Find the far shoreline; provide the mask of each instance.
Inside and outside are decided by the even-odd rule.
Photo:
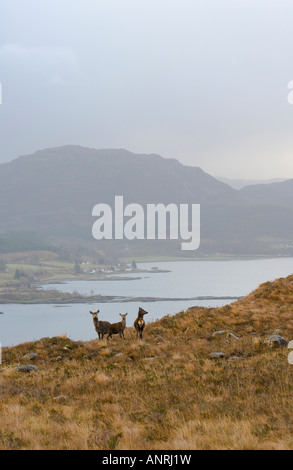
[[[293,258],[293,256],[263,255],[219,255],[217,256],[210,256],[193,258],[189,257],[154,257],[135,257],[135,261],[140,264],[145,264],[165,262],[181,262],[185,261],[187,262],[210,261],[246,261],[254,261],[268,259],[282,259]],[[121,261],[130,263],[133,258],[121,258]]]

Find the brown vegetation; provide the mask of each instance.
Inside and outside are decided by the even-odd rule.
[[[231,305],[216,309],[193,308],[147,325],[144,342],[136,340],[134,328],[125,330],[125,342],[115,337],[112,342],[95,340],[84,343],[73,341],[65,337],[49,338],[4,349],[2,366],[0,373],[0,449],[177,449],[293,449],[293,368],[287,362],[288,349],[271,349],[264,340],[277,328],[286,339],[293,339],[293,276],[271,283],[266,283],[247,297]],[[13,368],[20,364],[32,364],[22,357],[31,352],[39,354],[33,363],[40,371],[23,374]],[[212,359],[210,354],[219,351],[224,353],[224,358]],[[214,335],[218,330],[226,333]]]

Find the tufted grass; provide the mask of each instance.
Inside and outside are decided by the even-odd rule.
[[[126,329],[126,341],[116,337],[112,340],[77,342],[65,337],[49,338],[4,349],[2,366],[0,370],[0,449],[74,449],[173,450],[202,449],[293,449],[293,369],[287,362],[288,349],[272,349],[263,340],[276,329],[288,340],[293,338],[293,275],[261,286],[247,297],[231,305],[216,309],[194,308],[147,325],[143,341],[136,340],[134,329]],[[38,373],[22,374],[14,370],[15,365],[27,363],[22,357],[29,352],[37,352],[38,358],[33,362],[39,369]],[[225,353],[225,359],[211,359],[208,354],[220,351]],[[225,334],[215,337],[213,333],[224,329]],[[227,337],[228,331],[240,338]]]

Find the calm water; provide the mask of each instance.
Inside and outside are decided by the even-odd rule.
[[[181,298],[176,301],[161,301],[146,303],[127,302],[123,303],[106,303],[98,305],[82,304],[76,304],[63,306],[53,305],[0,305],[0,311],[5,313],[0,316],[0,340],[2,346],[6,346],[39,339],[46,336],[55,336],[65,334],[75,340],[88,340],[96,337],[89,310],[101,309],[100,318],[111,322],[120,321],[119,313],[128,313],[127,324],[132,325],[140,305],[150,313],[145,319],[149,321],[160,318],[167,314],[173,314],[195,305],[215,307],[230,303],[232,300],[213,299],[203,300],[185,300],[194,297],[214,297],[233,296],[237,297],[246,295],[263,282],[286,276],[293,273],[293,258],[281,258],[283,259],[216,261],[197,261],[148,263],[142,264],[138,268],[149,269],[153,266],[172,271],[168,273],[147,273],[141,274],[141,279],[135,280],[103,281],[70,281],[64,284],[46,286],[42,288],[54,288],[66,292],[72,292],[76,290],[83,294],[96,294],[129,297]],[[137,275],[127,274],[128,279]]]

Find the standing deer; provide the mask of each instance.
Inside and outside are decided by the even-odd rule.
[[[134,323],[134,325],[137,335],[141,340],[143,337],[143,332],[145,327],[145,323],[144,318],[143,318],[145,314],[147,314],[149,313],[140,307],[138,312],[138,316]]]
[[[126,326],[126,317],[128,314],[129,313],[123,314],[120,313],[121,318],[122,316],[122,321],[118,323],[112,324],[111,323],[109,332],[108,336],[108,340],[113,335],[119,334],[120,337],[125,339],[124,335],[124,331]]]
[[[110,323],[106,321],[99,321],[98,316],[100,310],[96,311],[98,312],[94,312],[90,311],[90,313],[93,317],[93,320],[96,332],[98,333],[99,339],[103,339],[105,334],[109,333],[110,329]]]

